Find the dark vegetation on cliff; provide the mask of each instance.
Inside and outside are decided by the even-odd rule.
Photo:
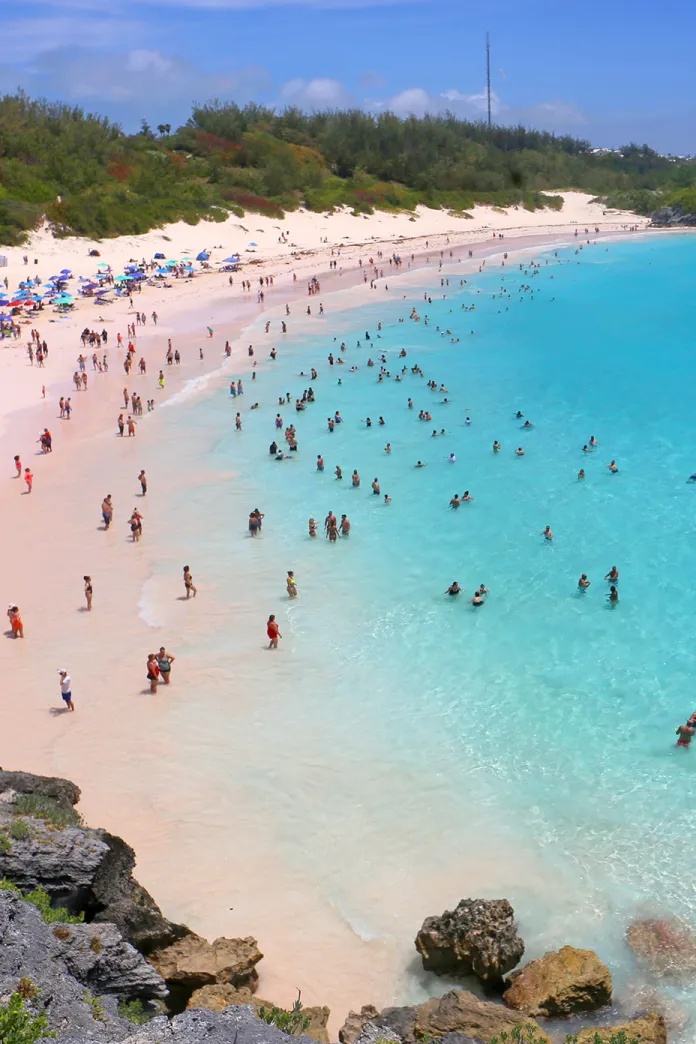
[[[464,213],[476,203],[560,208],[562,199],[545,194],[561,187],[581,189],[608,199],[609,204],[648,212],[670,203],[674,192],[696,193],[696,163],[663,158],[645,146],[626,146],[620,153],[595,154],[589,142],[522,128],[487,127],[447,115],[402,119],[388,113],[375,116],[357,110],[305,114],[292,107],[281,113],[253,104],[211,103],[195,107],[187,124],[174,130],[167,123],[129,135],[108,120],[64,104],[35,101],[20,93],[0,98],[0,243],[18,243],[46,217],[57,234],[76,234],[97,238],[143,232],[169,221],[224,220],[229,213],[257,212],[278,218],[299,206],[320,213],[345,204],[360,214],[375,210],[411,210],[418,204]]]

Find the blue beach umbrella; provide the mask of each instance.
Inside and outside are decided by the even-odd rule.
[[[234,255],[229,257],[225,259],[223,259],[223,263],[238,263],[240,259],[238,255]]]
[[[201,261],[208,261],[210,254],[205,251],[200,251],[196,256],[196,260]]]
[[[258,244],[255,242],[251,242],[247,245],[250,247],[256,247]]]

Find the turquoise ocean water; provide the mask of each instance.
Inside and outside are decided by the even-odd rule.
[[[171,490],[172,554],[153,560],[153,583],[186,560],[214,606],[206,631],[177,650],[205,664],[194,702],[179,706],[165,726],[181,737],[181,760],[194,785],[219,794],[221,816],[241,806],[257,812],[280,863],[364,939],[412,938],[423,916],[474,893],[508,896],[519,913],[531,956],[565,942],[595,947],[626,984],[637,974],[622,941],[626,925],[649,907],[691,916],[695,905],[693,807],[696,790],[696,751],[674,750],[674,730],[696,707],[693,679],[696,612],[696,488],[685,481],[696,469],[696,240],[672,236],[539,254],[540,269],[492,266],[460,288],[456,265],[446,266],[445,301],[437,271],[424,271],[408,286],[374,291],[366,306],[317,317],[316,334],[282,341],[277,362],[269,361],[261,326],[256,334],[259,380],[244,376],[245,398],[230,400],[227,370],[201,394],[160,412],[160,420],[189,485]],[[298,459],[277,464],[268,454],[277,411],[298,430]],[[321,530],[329,509],[352,520],[351,539],[330,547]],[[393,992],[397,1000],[418,996],[421,988],[408,951]],[[279,653],[264,652],[267,613],[276,612],[283,636]],[[293,407],[314,364],[316,403],[298,415]],[[620,568],[620,605],[610,608],[603,576],[614,563]],[[246,530],[248,512],[257,505],[266,515],[262,537],[252,541]],[[392,377],[381,383],[366,362],[383,351]],[[301,595],[292,604],[285,595],[284,576],[293,568]],[[483,609],[468,602],[481,581],[491,590]],[[430,377],[448,386],[449,406],[425,386]],[[329,367],[327,356],[346,340],[345,366]],[[450,511],[450,497],[469,489],[475,500]],[[426,375],[393,379],[403,366],[418,363]],[[325,420],[338,409],[345,421],[330,435]],[[465,590],[456,600],[442,594],[455,578]],[[234,412],[244,406],[244,431],[234,432]],[[319,537],[307,538],[308,516],[318,519]],[[375,475],[391,505],[370,493]],[[585,571],[593,586],[581,595],[576,580]],[[580,450],[593,434],[600,445],[590,456]],[[413,303],[430,325],[407,320]],[[550,546],[539,536],[547,523],[556,534]],[[350,488],[352,468],[360,470],[362,486]],[[432,424],[418,421],[420,408],[432,411]],[[323,475],[314,469],[318,452],[327,462]],[[517,409],[535,426],[521,431]],[[278,407],[278,396],[288,391],[293,404]],[[615,457],[619,475],[605,468]]]

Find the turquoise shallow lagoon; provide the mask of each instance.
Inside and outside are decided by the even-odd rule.
[[[199,394],[159,414],[188,486],[170,491],[171,545],[153,561],[152,600],[174,565],[188,560],[211,608],[194,641],[182,634],[178,653],[196,658],[201,670],[195,700],[174,708],[164,727],[176,738],[188,787],[216,795],[217,813],[235,829],[243,805],[245,828],[256,815],[258,847],[283,869],[273,890],[274,912],[316,904],[316,931],[304,941],[319,954],[332,919],[369,945],[393,950],[385,992],[398,1000],[420,997],[426,989],[408,947],[423,917],[472,894],[506,895],[517,909],[531,957],[562,943],[592,946],[612,965],[620,989],[643,981],[622,941],[627,923],[649,908],[692,916],[695,901],[693,828],[696,751],[674,750],[674,730],[696,707],[693,679],[696,612],[696,488],[685,481],[696,469],[696,242],[687,236],[547,251],[538,268],[493,267],[461,287],[456,268],[421,272],[420,284],[374,291],[366,306],[338,312],[340,294],[310,336],[283,340],[277,362],[269,361],[262,328],[256,333],[258,380],[244,374],[244,399],[229,399],[229,370]],[[298,429],[298,459],[276,463],[268,454],[277,410]],[[352,537],[331,547],[322,535],[322,521],[330,509],[351,519]],[[279,653],[265,652],[265,619],[275,611],[283,637]],[[314,364],[316,403],[299,415],[293,407]],[[604,575],[614,563],[620,568],[620,604],[610,608]],[[252,541],[245,526],[254,506],[265,512],[263,535]],[[381,384],[366,362],[383,351],[391,376]],[[481,581],[491,590],[484,608],[475,611],[468,601]],[[292,604],[285,595],[284,576],[293,568],[301,595]],[[425,386],[430,377],[448,386],[449,406]],[[346,340],[345,366],[328,366],[327,355]],[[450,511],[450,497],[469,489],[475,500]],[[465,590],[456,600],[442,594],[455,578]],[[325,419],[339,410],[344,422],[330,435]],[[370,495],[374,476],[393,502]],[[393,379],[405,363],[426,373]],[[244,431],[234,432],[234,413],[244,405]],[[320,523],[316,541],[306,535],[310,514]],[[593,585],[581,595],[576,582],[584,571]],[[581,452],[593,434],[600,445],[591,456]],[[429,324],[408,321],[413,303]],[[539,536],[547,523],[556,534],[550,545]],[[418,421],[419,408],[432,411],[432,424]],[[363,479],[359,490],[349,484],[354,467]],[[535,425],[522,432],[517,409]],[[278,407],[278,397],[288,390],[293,404]],[[314,469],[318,452],[326,459],[324,474]],[[605,468],[615,457],[619,475]]]

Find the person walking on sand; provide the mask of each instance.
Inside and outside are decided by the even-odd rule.
[[[33,479],[34,476],[29,467],[26,467],[24,473],[24,480],[26,484],[27,488],[26,493],[30,495],[32,491]]]
[[[17,637],[24,638],[24,633],[23,624],[18,606],[11,603],[8,607],[7,614],[10,624],[13,637],[16,639]]]
[[[72,700],[71,683],[71,677],[65,669],[59,669],[60,685],[61,697],[65,703],[69,712],[74,712],[75,708]]]
[[[279,631],[279,626],[276,622],[275,615],[271,614],[267,622],[267,635],[270,640],[268,649],[278,649],[278,639],[282,637]]]
[[[109,529],[113,516],[113,512],[112,495],[110,494],[103,499],[101,510],[105,530]]]
[[[166,686],[170,684],[171,666],[176,658],[167,652],[164,646],[161,647],[157,656],[157,664],[159,668],[161,678]]]
[[[183,577],[186,593],[186,599],[190,599],[191,592],[193,592],[193,597],[195,598],[197,594],[197,589],[193,582],[192,575],[189,566],[185,565],[183,568]]]
[[[147,480],[144,468],[140,473],[138,477],[141,486],[142,496],[146,496],[147,492]]]
[[[84,582],[84,591],[87,605],[87,609],[90,613],[92,609],[93,587],[91,577],[87,575],[83,576]]]
[[[150,692],[156,694],[160,675],[160,669],[157,662],[156,654],[152,653],[147,657],[146,675],[150,685]]]
[[[14,455],[14,462],[16,470],[16,477],[21,479],[22,473],[22,466],[21,459],[19,455]]]

